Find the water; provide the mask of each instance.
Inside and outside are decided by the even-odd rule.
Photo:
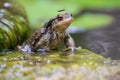
[[[102,28],[91,30],[81,33],[75,34],[73,34],[74,40],[76,41],[77,45],[78,46],[82,46],[82,47],[90,50],[101,55],[105,57],[109,57],[113,59],[120,59],[120,34],[119,36],[120,32],[120,10],[107,10],[109,11],[105,10],[107,11],[102,10],[104,11],[95,10],[91,11],[93,10],[89,10],[85,12],[90,12],[94,14],[98,13],[102,13],[110,15],[113,17],[113,22],[106,26],[102,26]]]
[[[111,57],[113,59],[120,59],[120,39],[119,35],[120,31],[119,26],[118,28],[114,29],[116,28],[109,30],[104,30],[100,29],[86,32],[82,34],[73,34],[73,39],[74,37],[76,44],[77,42],[77,46],[82,46],[82,47],[90,50],[101,55],[105,57]]]
[[[92,32],[88,33],[90,32],[83,34],[74,34],[74,38],[77,44],[77,46],[82,46],[82,47],[92,51],[101,55],[105,57],[111,57],[113,59],[120,59],[120,49],[119,40],[118,39],[116,40],[115,38],[115,41],[113,37],[111,40],[111,37],[106,36],[108,35],[100,36],[99,34],[97,35],[96,33]],[[102,32],[101,35],[103,34]],[[118,36],[117,38],[119,38]]]

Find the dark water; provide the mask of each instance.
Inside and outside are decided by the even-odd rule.
[[[90,10],[87,12],[90,12],[94,14],[98,13],[102,13],[107,14],[112,16],[114,20],[111,24],[98,29],[91,30],[81,33],[71,35],[74,37],[74,38],[77,44],[77,46],[83,46],[81,47],[86,48],[101,55],[105,57],[109,57],[113,59],[120,59],[120,10],[116,10],[112,11],[113,10],[105,11],[95,11]]]
[[[75,40],[77,46],[83,46],[81,47],[86,48],[92,51],[102,55],[105,57],[110,57],[114,59],[120,59],[120,40],[119,35],[115,35],[115,36],[113,35],[111,36],[103,31],[99,32],[93,31],[92,32],[88,32],[83,34],[74,34],[74,36],[73,36]],[[97,33],[99,34],[96,34]]]

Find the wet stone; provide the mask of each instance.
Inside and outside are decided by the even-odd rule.
[[[106,80],[110,80],[110,76],[113,75],[112,80],[115,80],[115,77],[119,78],[119,74],[120,70],[119,65],[120,64],[119,61],[109,59],[109,58],[107,59],[99,55],[95,54],[92,52],[85,49],[81,49],[80,51],[76,51],[76,53],[72,56],[65,55],[61,55],[57,52],[52,52],[48,53],[45,55],[33,54],[30,56],[26,56],[26,54],[16,52],[11,54],[5,55],[4,54],[4,58],[2,57],[0,57],[0,74],[2,74],[2,78],[1,79],[11,80],[15,80],[19,78],[21,79],[38,80],[46,79],[47,80],[59,80],[63,79],[68,80],[72,79],[73,80],[81,80],[79,79],[86,80],[93,80],[91,79],[100,80],[98,79]],[[25,56],[28,58],[26,59],[22,58]],[[8,59],[7,61],[5,60]],[[101,76],[98,76],[99,75]]]

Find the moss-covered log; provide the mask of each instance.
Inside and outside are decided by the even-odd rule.
[[[17,3],[13,0],[0,0],[0,51],[11,49],[14,49],[16,45],[21,44],[27,37],[29,33],[28,34],[29,30],[29,27],[27,17],[26,17],[24,8],[19,4]]]

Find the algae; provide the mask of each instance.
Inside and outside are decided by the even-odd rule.
[[[111,75],[112,80],[113,79],[117,78],[115,76],[119,75],[120,70],[119,67],[119,61],[108,59],[105,58],[88,50],[84,49],[80,49],[82,50],[77,50],[74,55],[70,55],[65,53],[61,54],[61,53],[57,51],[44,54],[37,53],[29,55],[21,52],[13,52],[6,54],[1,55],[0,60],[0,79],[3,80],[24,80],[94,80],[92,79],[96,80],[100,79],[105,80],[109,80]]]
[[[20,45],[21,44],[25,41],[28,36],[30,31],[29,24],[28,19],[27,21],[27,16],[26,16],[24,8],[16,2],[13,1],[15,0],[0,0],[0,51],[10,50],[11,49],[15,49],[16,45]]]

